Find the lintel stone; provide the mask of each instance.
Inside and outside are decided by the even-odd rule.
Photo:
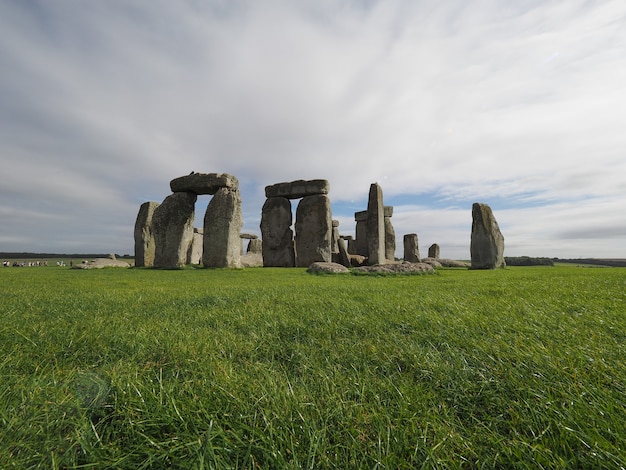
[[[238,181],[235,176],[225,173],[198,173],[192,172],[191,174],[173,179],[170,183],[171,192],[190,192],[199,195],[214,195],[220,188],[227,188],[233,190],[238,190]]]
[[[284,197],[290,199],[298,199],[306,196],[317,195],[327,195],[329,192],[330,186],[328,181],[323,179],[317,179],[315,180],[299,180],[274,184],[265,187],[265,193],[267,198],[280,197]]]

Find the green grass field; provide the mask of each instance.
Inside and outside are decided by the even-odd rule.
[[[626,270],[617,268],[536,267],[486,271],[443,269],[433,275],[395,276],[309,275],[303,269],[187,270],[108,269],[85,271],[47,267],[0,269],[0,468],[390,468],[622,468],[626,466]]]

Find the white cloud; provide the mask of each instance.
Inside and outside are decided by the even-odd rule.
[[[623,223],[626,162],[621,154],[626,138],[621,129],[626,107],[626,66],[624,62],[626,5],[617,0],[592,3],[575,0],[508,2],[481,0],[476,2],[376,1],[221,1],[85,2],[69,0],[59,4],[12,2],[0,3],[0,163],[3,170],[0,209],[58,215],[58,222],[49,222],[45,241],[11,242],[27,229],[20,223],[0,227],[1,250],[30,250],[33,243],[68,250],[82,242],[92,250],[127,252],[132,249],[132,226],[140,201],[166,197],[169,179],[193,171],[233,172],[242,182],[247,231],[258,228],[264,185],[301,178],[328,178],[342,229],[354,222],[344,208],[349,200],[363,201],[371,182],[380,181],[388,199],[404,195],[435,195],[456,209],[397,207],[395,218],[400,246],[403,234],[418,231],[420,239],[454,247],[459,256],[468,251],[472,200],[500,204],[507,246],[529,255],[576,256],[590,248],[625,257]],[[588,217],[586,201],[605,201]],[[74,221],[66,215],[73,204],[82,210]],[[589,245],[590,234],[600,237],[597,245]]]

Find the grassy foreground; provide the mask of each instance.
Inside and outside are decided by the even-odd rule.
[[[562,267],[511,268],[495,271],[442,270],[433,276],[313,276],[300,269],[195,270],[165,271],[138,269],[80,271],[49,267],[0,269],[0,468],[494,468],[618,468],[626,466],[626,270]]]

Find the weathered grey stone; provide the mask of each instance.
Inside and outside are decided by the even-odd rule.
[[[251,253],[249,252],[241,256],[241,261],[242,267],[263,267],[263,258],[261,253]]]
[[[263,205],[261,221],[263,266],[268,267],[291,267],[295,266],[295,259],[293,239],[293,233],[291,229],[292,219],[292,215],[291,204],[288,198],[281,197],[273,197],[267,199]]]
[[[203,245],[203,229],[194,228],[193,238],[188,251],[187,260],[187,264],[200,264],[202,259]]]
[[[338,228],[340,223],[336,220],[332,220],[332,232],[331,253],[334,254],[339,254],[338,240],[341,238],[339,232]]]
[[[255,239],[250,239],[246,251],[247,253],[262,254],[262,240],[257,238]]]
[[[308,267],[307,272],[312,273],[320,273],[343,274],[350,272],[348,268],[340,264],[331,262],[315,262]]]
[[[507,266],[504,260],[504,238],[501,232],[491,209],[487,204],[474,203],[472,207],[472,226],[470,250],[471,254],[471,269],[493,269]]]
[[[443,266],[441,262],[440,262],[438,258],[426,257],[427,258],[422,258],[422,263],[425,263],[430,265],[434,267],[434,268],[438,268]]]
[[[351,249],[351,253],[360,255],[366,257],[368,256],[367,228],[366,219],[356,221],[356,237],[353,243],[352,242],[353,249]],[[368,213],[365,211],[366,215]]]
[[[155,245],[154,267],[171,269],[180,268],[186,264],[189,246],[192,240],[193,234],[194,206],[197,199],[196,193],[186,192],[177,192],[168,196],[153,212],[152,223]]]
[[[170,183],[171,192],[191,192],[197,195],[206,195],[204,194],[214,195],[220,188],[227,188],[233,190],[238,190],[238,179],[232,175],[224,173],[194,173],[173,179]]]
[[[392,223],[390,217],[385,216],[384,219],[385,243],[385,257],[387,260],[394,261],[395,257],[396,244],[395,231]]]
[[[330,187],[328,181],[323,179],[318,179],[314,180],[298,180],[290,182],[277,183],[277,184],[266,186],[265,193],[267,198],[282,197],[290,199],[298,199],[306,196],[315,195],[324,195],[328,194]]]
[[[386,257],[385,254],[385,228],[384,219],[383,198],[382,189],[377,183],[373,183],[370,187],[368,200],[367,219],[366,225],[367,229],[368,265],[385,264]]]
[[[338,248],[337,259],[338,263],[346,267],[351,267],[350,257],[347,251],[345,243],[343,238],[339,238],[337,242]]]
[[[240,236],[240,238],[249,240],[258,239],[258,236],[255,234],[241,233]]]
[[[392,206],[385,206],[383,207],[384,213],[384,217],[392,217],[393,215],[393,211],[394,207]]]
[[[332,217],[330,199],[325,195],[305,196],[299,203],[296,210],[295,237],[295,246],[296,266],[301,267],[308,267],[313,263],[318,261],[323,262],[328,262],[332,261],[331,247],[332,241]]]
[[[421,261],[418,244],[418,238],[417,234],[413,233],[414,234],[405,234],[403,239],[404,245],[404,260],[409,262],[416,263],[422,262]]]
[[[358,222],[366,222],[367,220],[367,215],[368,213],[366,209],[365,211],[361,211],[355,212],[354,217],[355,215],[355,221]]]
[[[155,248],[155,242],[152,227],[152,220],[154,211],[160,204],[156,202],[145,202],[140,207],[134,228],[135,266],[142,266],[151,267],[154,265]]]
[[[431,265],[424,263],[417,263],[403,262],[401,263],[391,263],[380,265],[365,266],[353,268],[354,272],[363,272],[386,273],[392,274],[393,273],[433,273],[434,269]]]
[[[428,256],[429,258],[438,259],[440,256],[440,249],[439,245],[435,243],[430,246],[428,250]]]
[[[202,263],[205,267],[240,268],[241,246],[240,232],[243,225],[241,196],[238,190],[223,187],[217,190],[207,207],[204,220],[204,230]]]

